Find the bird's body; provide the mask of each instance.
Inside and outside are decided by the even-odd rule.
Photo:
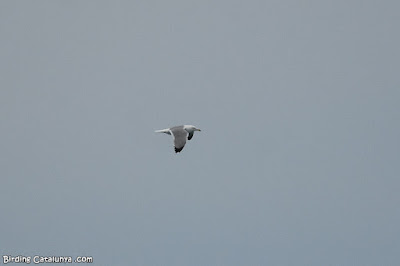
[[[181,151],[184,147],[186,143],[186,139],[191,140],[192,136],[193,138],[194,131],[201,131],[201,130],[191,125],[183,125],[181,126],[176,126],[169,128],[160,130],[156,130],[155,132],[160,133],[165,133],[171,135],[173,135],[174,139],[174,144],[175,152],[177,153]]]

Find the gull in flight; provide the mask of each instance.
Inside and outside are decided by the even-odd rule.
[[[176,153],[181,152],[181,151],[184,147],[186,143],[186,139],[191,140],[195,131],[201,131],[201,130],[192,125],[184,125],[180,126],[175,126],[170,128],[154,131],[157,133],[165,133],[169,135],[173,135],[174,139],[174,145],[175,151]]]

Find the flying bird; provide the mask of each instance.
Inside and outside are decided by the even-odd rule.
[[[170,128],[154,131],[157,133],[165,133],[169,135],[173,135],[174,139],[174,145],[175,151],[176,153],[181,152],[184,147],[186,143],[186,139],[191,140],[195,131],[201,131],[201,130],[192,125],[183,125],[181,126],[175,126]]]

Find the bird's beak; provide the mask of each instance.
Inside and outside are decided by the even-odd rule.
[[[198,129],[196,130],[200,131],[202,130]]]

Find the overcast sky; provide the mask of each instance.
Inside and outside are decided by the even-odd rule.
[[[400,245],[400,73],[400,3],[394,0],[374,1],[293,1],[193,1],[174,0],[170,1],[0,1],[0,255],[47,256],[93,256],[96,265],[363,265],[398,265]],[[193,124],[201,129],[179,155],[174,153],[172,137],[164,134],[155,134],[154,130],[182,124]]]

